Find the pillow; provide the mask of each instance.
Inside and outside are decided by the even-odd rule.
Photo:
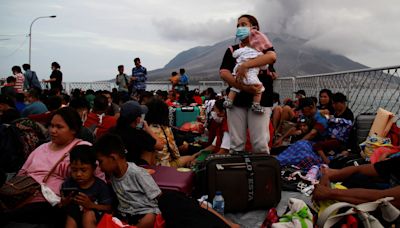
[[[377,112],[377,114],[371,127],[369,134],[369,136],[374,135],[374,134],[381,137],[385,137],[388,133],[393,123],[394,118],[394,114],[388,111],[381,108],[379,108]]]

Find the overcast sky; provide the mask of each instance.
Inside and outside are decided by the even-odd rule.
[[[310,45],[329,50],[346,56],[365,65],[373,67],[400,65],[400,1],[396,0],[381,1],[363,0],[338,0],[334,1],[320,0],[190,0],[24,0],[0,0],[0,78],[11,75],[10,67],[28,62],[29,32],[30,23],[38,16],[57,15],[54,19],[43,18],[35,22],[32,31],[32,69],[36,71],[40,79],[47,78],[51,74],[50,65],[52,61],[57,61],[61,66],[65,81],[92,81],[109,79],[115,77],[117,65],[124,64],[128,75],[133,65],[133,59],[139,56],[142,60],[142,64],[150,70],[161,68],[179,52],[200,45],[211,45],[234,35],[237,17],[244,13],[254,14],[259,20],[263,32],[283,33],[307,39]]]

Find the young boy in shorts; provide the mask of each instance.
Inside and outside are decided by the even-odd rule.
[[[126,151],[119,136],[113,134],[107,133],[100,138],[95,145],[95,149],[101,170],[109,175],[113,189],[118,199],[118,213],[122,220],[124,220],[131,225],[135,225],[139,228],[150,228],[154,227],[154,223],[156,218],[156,214],[160,213],[157,202],[157,198],[161,193],[161,191],[147,171],[131,162],[127,162],[125,157]]]
[[[96,155],[91,146],[87,145],[78,145],[73,148],[70,153],[70,163],[71,177],[66,180],[62,185],[61,189],[62,195],[62,204],[65,208],[67,215],[66,228],[84,227],[82,228],[95,227],[98,222],[99,222],[103,212],[111,211],[112,207],[112,199],[111,190],[105,182],[94,175],[96,168]]]

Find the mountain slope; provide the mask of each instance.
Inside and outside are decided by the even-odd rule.
[[[314,48],[308,45],[306,40],[286,35],[267,34],[272,41],[278,57],[275,67],[281,77],[325,73],[350,70],[366,68],[368,67],[353,61],[344,56],[340,55],[324,50]],[[203,46],[195,47],[180,53],[175,57],[161,69],[149,71],[149,80],[167,80],[172,71],[179,71],[179,68],[185,68],[189,76],[191,82],[202,80],[219,80],[219,68],[224,54],[228,46],[236,43],[234,39],[224,40],[211,46]]]

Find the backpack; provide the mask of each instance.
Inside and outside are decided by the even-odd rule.
[[[18,128],[11,124],[1,124],[0,127],[0,171],[3,173],[10,173],[17,172],[22,166],[25,161],[24,147],[22,138],[21,137],[21,132]]]
[[[13,124],[20,132],[20,136],[22,141],[21,146],[22,144],[23,148],[24,159],[27,159],[31,152],[37,148],[38,146],[47,141],[48,141],[46,137],[46,130],[42,125],[27,118],[21,118],[12,122],[12,126]]]
[[[36,88],[41,90],[42,89],[39,81],[35,71],[31,71],[31,76],[32,77],[28,78],[28,87],[31,88]]]

